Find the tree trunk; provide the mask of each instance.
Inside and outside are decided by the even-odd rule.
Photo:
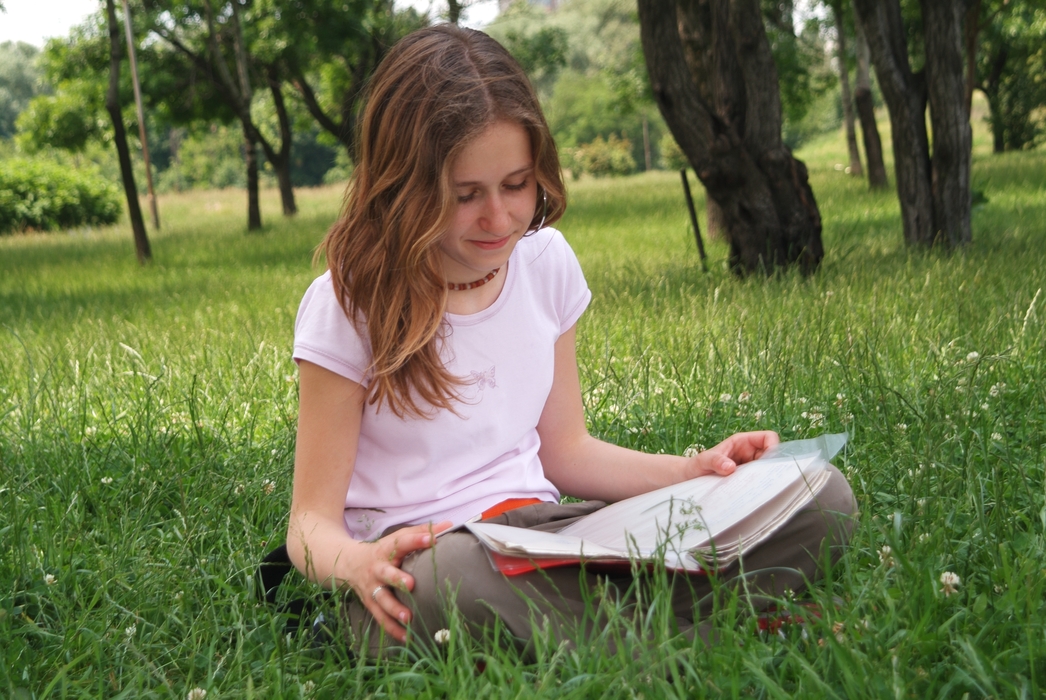
[[[720,207],[710,195],[706,192],[706,234],[709,240],[722,240],[726,239],[724,215]]]
[[[864,177],[856,138],[853,100],[851,95],[847,62],[845,23],[843,15],[843,6],[841,0],[832,6],[837,33],[837,57],[839,64],[839,68],[841,95],[844,115],[845,130],[850,163],[849,173],[855,177]]]
[[[884,189],[889,186],[882,153],[882,146],[875,115],[874,102],[871,89],[869,48],[859,18],[855,17],[856,42],[855,49],[857,61],[855,105],[861,123],[862,134],[868,171],[869,187],[873,190]]]
[[[119,97],[119,77],[121,58],[121,43],[113,0],[106,0],[107,23],[110,42],[110,70],[109,85],[106,97],[106,108],[111,118],[114,130],[114,142],[117,148],[122,180],[128,205],[128,214],[132,229],[138,263],[143,265],[151,259],[151,248],[145,228],[136,187]]]
[[[778,267],[797,264],[805,274],[815,270],[823,256],[820,215],[807,179],[806,169],[780,141],[781,113],[777,75],[757,0],[686,0],[678,6],[676,0],[639,0],[642,45],[655,98],[667,125],[711,197],[720,207],[731,249],[729,263],[736,273],[769,272]],[[692,72],[692,64],[714,67],[710,72]]]
[[[267,156],[276,171],[284,216],[294,216],[297,212],[291,177],[292,130],[289,117],[283,96],[278,72],[275,66],[269,64],[266,68],[266,77],[273,99],[278,119],[281,140],[279,151],[273,151],[265,141],[263,145]]]
[[[965,87],[962,45],[963,3],[952,0],[922,0],[923,25],[926,45],[926,72],[933,142],[932,170],[931,174],[935,236],[942,236],[951,247],[965,245],[972,240],[970,217],[971,211],[971,155],[972,137],[965,97]]]
[[[922,73],[913,74],[910,69],[906,36],[898,0],[853,0],[868,41],[871,57],[890,116],[898,193],[905,241],[910,244],[931,245],[936,238],[933,223],[933,199],[931,189],[929,145],[925,123],[926,88]]]
[[[966,67],[964,97],[964,102],[967,114],[971,114],[972,106],[972,95],[977,83],[976,74],[977,41],[980,29],[980,16],[982,0],[967,0],[968,4],[965,14],[963,33],[963,38]]]
[[[911,244],[932,245],[939,242],[954,246],[970,241],[970,129],[963,102],[963,65],[961,49],[961,5],[955,0],[920,0],[926,59],[926,76],[911,73],[908,57],[907,37],[898,0],[853,0],[867,37],[872,59],[890,114],[893,136],[897,183],[905,240]],[[931,161],[925,117],[929,100],[934,135],[934,153]]]
[[[262,226],[259,198],[259,168],[257,154],[257,146],[248,127],[243,124],[244,136],[244,153],[247,175],[248,211],[248,231],[260,230]]]

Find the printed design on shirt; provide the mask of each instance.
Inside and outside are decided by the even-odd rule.
[[[473,383],[481,390],[488,386],[491,388],[496,388],[495,375],[495,366],[491,366],[490,368],[484,371],[478,371],[474,370],[470,372]]]

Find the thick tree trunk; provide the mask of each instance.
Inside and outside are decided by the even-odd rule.
[[[953,0],[921,0],[926,49],[926,71],[933,142],[932,170],[931,175],[934,218],[934,235],[943,237],[952,248],[971,242],[971,201],[970,182],[972,137],[965,97],[962,46],[963,3]]]
[[[667,125],[711,197],[720,207],[731,248],[730,265],[739,274],[761,271],[768,273],[777,267],[797,264],[805,274],[814,271],[823,256],[820,215],[807,180],[805,166],[794,158],[780,140],[781,115],[777,77],[757,0],[687,0],[678,6],[675,0],[638,0],[642,42],[654,96]],[[692,64],[714,67],[710,72],[692,72]]]
[[[257,153],[257,146],[252,137],[251,131],[244,126],[244,153],[247,177],[248,209],[248,232],[262,229],[262,221],[260,212],[259,191],[259,167]]]
[[[859,20],[855,15],[855,50],[857,61],[855,105],[861,124],[868,173],[869,187],[873,190],[884,189],[889,185],[883,158],[881,141],[877,125],[871,86],[869,48]]]
[[[898,193],[905,241],[911,244],[931,245],[936,239],[933,222],[933,199],[931,189],[929,145],[925,122],[926,88],[922,74],[913,74],[910,69],[906,37],[898,0],[853,0],[867,38],[872,60],[890,116]]]
[[[849,173],[855,177],[864,177],[856,137],[853,99],[851,94],[847,61],[845,25],[841,0],[832,7],[837,33],[837,59],[839,63],[839,70],[841,94],[844,116],[845,131],[850,163]]]
[[[905,239],[910,244],[932,245],[939,242],[954,246],[970,241],[970,129],[963,101],[963,66],[961,48],[962,5],[956,0],[921,0],[922,19],[926,58],[926,76],[911,73],[904,27],[898,0],[854,0],[861,24],[866,32],[873,62],[891,116],[897,181]],[[929,99],[934,134],[934,153],[931,161],[924,113]]]
[[[121,58],[121,43],[113,0],[106,0],[107,23],[110,42],[110,75],[106,101],[106,108],[111,118],[114,130],[114,142],[117,148],[122,180],[128,205],[128,213],[133,233],[137,259],[140,264],[144,264],[151,259],[151,247],[147,236],[135,182],[119,96],[119,77]]]

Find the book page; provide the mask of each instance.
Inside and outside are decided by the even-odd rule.
[[[561,530],[560,535],[578,537],[589,542],[620,551],[632,551],[642,556],[648,555],[661,545],[682,551],[694,549],[708,543],[711,533],[718,533],[758,511],[791,485],[809,478],[827,465],[818,453],[803,458],[787,457],[755,461],[742,465],[730,476],[709,475],[651,492],[610,505]]]

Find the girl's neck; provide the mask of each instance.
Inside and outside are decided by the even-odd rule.
[[[448,291],[446,311],[456,315],[470,315],[478,313],[488,308],[497,301],[508,277],[510,263],[506,262],[492,279],[485,283],[472,289]]]

